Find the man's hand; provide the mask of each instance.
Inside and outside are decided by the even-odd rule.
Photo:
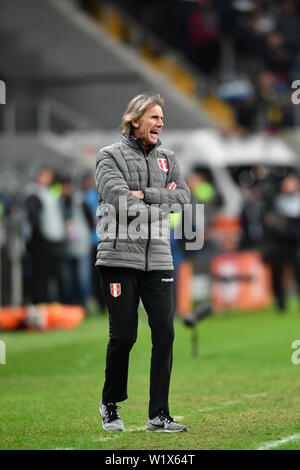
[[[167,189],[174,190],[177,188],[177,184],[174,182],[169,183],[166,187]]]
[[[135,196],[139,199],[144,199],[144,192],[140,190],[131,190],[130,193]],[[174,182],[170,182],[166,187],[167,189],[174,190],[177,188],[177,184]]]
[[[129,192],[135,196],[140,199],[144,199],[144,192],[140,190],[135,190],[137,191],[132,190]]]

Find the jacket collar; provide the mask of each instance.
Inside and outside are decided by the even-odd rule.
[[[143,150],[143,147],[140,139],[137,139],[131,132],[129,136],[123,131],[121,134],[121,142],[122,142],[134,148],[139,150]],[[148,154],[153,150],[161,145],[161,141],[158,139],[157,143],[154,145],[150,146],[148,153]]]

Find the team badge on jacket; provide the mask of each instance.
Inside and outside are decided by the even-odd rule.
[[[113,297],[117,297],[121,295],[121,284],[119,283],[110,283],[110,292]]]
[[[159,158],[157,159],[158,163],[158,164],[160,168],[160,169],[166,172],[168,172],[168,166],[167,159],[163,158]]]

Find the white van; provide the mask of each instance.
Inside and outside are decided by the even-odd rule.
[[[216,129],[184,130],[172,130],[164,129],[161,136],[162,148],[172,149],[174,152],[186,177],[193,169],[198,168],[205,172],[219,195],[222,202],[219,211],[230,216],[238,216],[240,212],[242,203],[242,197],[239,187],[251,167],[258,166],[264,166],[267,171],[273,172],[274,176],[280,178],[284,175],[288,168],[295,168],[300,161],[295,152],[290,148],[278,137],[257,134],[247,137],[227,137],[220,131]],[[61,146],[61,151],[78,158],[82,164],[94,170],[95,166],[95,156],[99,148],[109,145],[120,140],[120,131],[106,131],[79,133],[70,133],[56,140],[55,144]]]

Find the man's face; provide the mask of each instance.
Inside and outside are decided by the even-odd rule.
[[[299,181],[297,177],[293,175],[292,175],[285,177],[281,185],[282,191],[287,194],[292,194],[297,192],[298,190],[299,192]]]
[[[134,126],[134,136],[137,138],[142,140],[144,148],[150,145],[155,145],[157,142],[161,131],[164,125],[163,122],[163,114],[161,106],[157,105],[148,108],[141,117],[139,121],[132,121],[132,125]]]
[[[36,180],[41,186],[50,187],[53,181],[54,176],[53,172],[49,169],[44,168],[46,169],[42,169],[37,176]]]

